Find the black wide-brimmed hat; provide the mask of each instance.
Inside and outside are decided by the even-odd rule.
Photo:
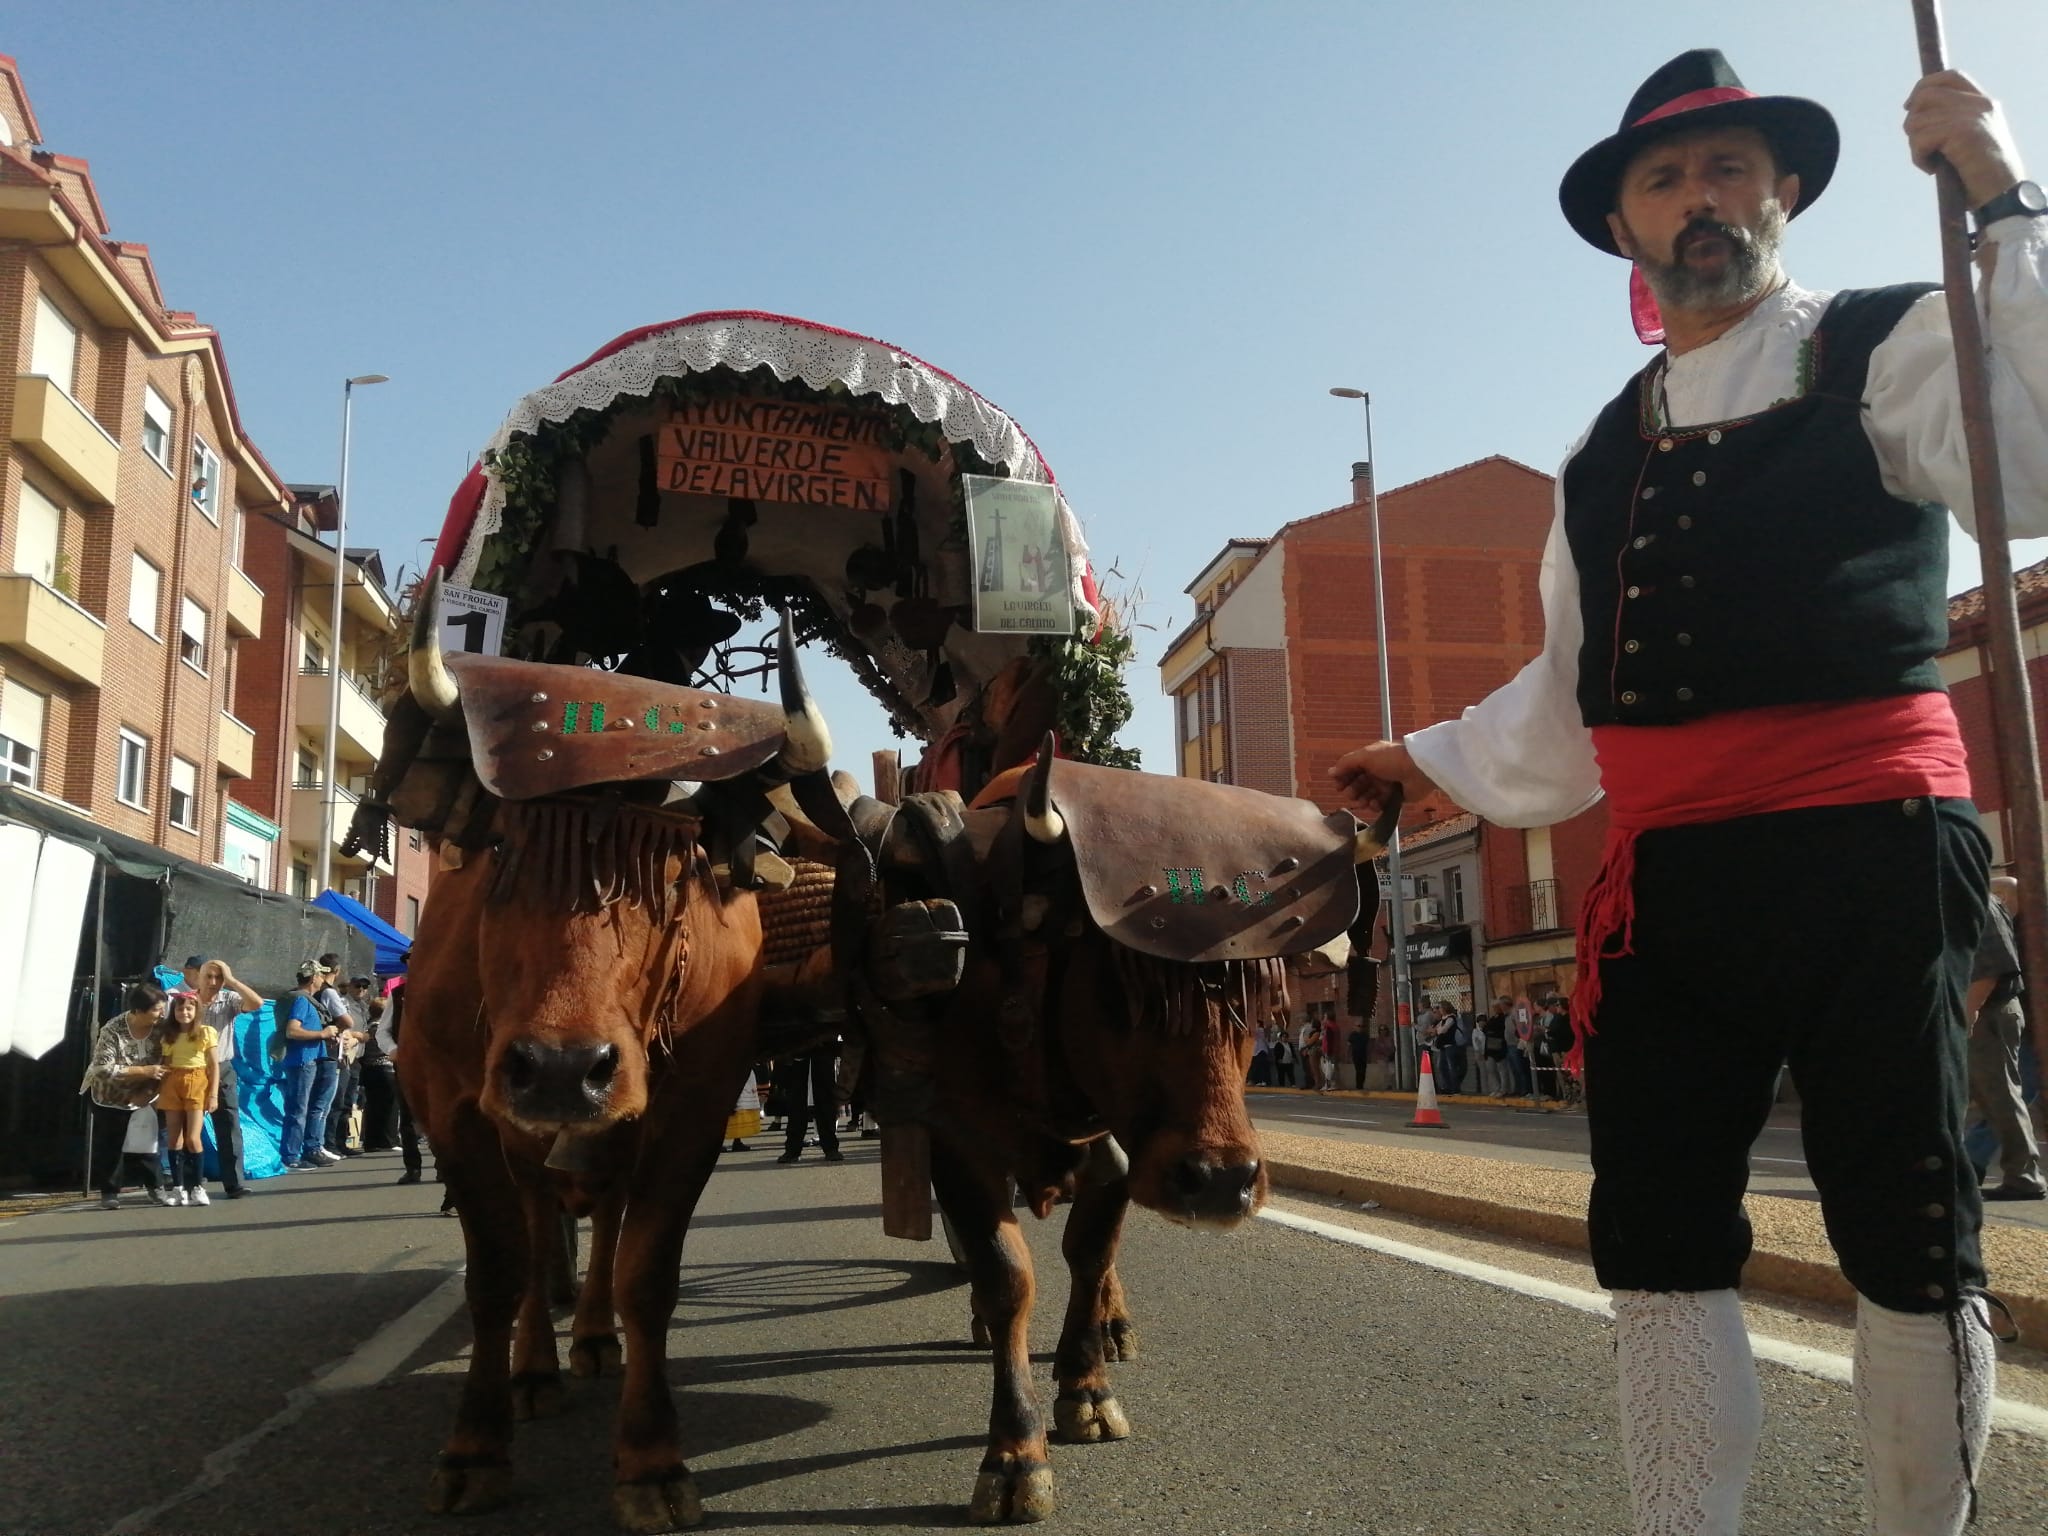
[[[1559,188],[1559,202],[1569,224],[1584,240],[1606,253],[1620,255],[1605,219],[1616,206],[1619,177],[1631,158],[1649,143],[1678,131],[1725,127],[1752,127],[1762,132],[1774,147],[1779,175],[1796,173],[1802,182],[1794,217],[1817,200],[1831,178],[1839,151],[1839,134],[1833,117],[1823,106],[1802,98],[1756,95],[1744,87],[1719,50],[1702,49],[1685,52],[1655,71],[1632,96],[1617,131],[1582,154],[1567,171]]]

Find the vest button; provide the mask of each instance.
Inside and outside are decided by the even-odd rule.
[[[1631,586],[1626,589],[1627,598],[1634,599],[1640,596],[1641,590],[1639,586]]]
[[[1703,486],[1706,482],[1706,475],[1704,471],[1694,471],[1691,477],[1693,485],[1698,486]]]
[[[1917,798],[1907,798],[1902,805],[1903,813],[1908,816],[1916,816],[1921,808],[1921,801]]]
[[[1645,535],[1636,537],[1633,541],[1633,548],[1640,549],[1646,548],[1650,541],[1649,536]]]
[[[1681,515],[1676,519],[1678,527],[1682,530],[1689,530],[1693,525],[1693,519],[1688,515]]]
[[[1641,499],[1646,501],[1654,499],[1657,492],[1657,487],[1653,486],[1646,486],[1641,493]]]
[[[1625,652],[1632,654],[1637,653],[1641,648],[1640,640],[1631,639],[1625,642],[1624,647]]]
[[[1695,579],[1691,574],[1682,575],[1679,579],[1681,587],[1687,589],[1691,589],[1695,587]]]
[[[1691,634],[1682,632],[1676,635],[1676,642],[1681,646],[1689,646],[1692,642]]]
[[[1928,1259],[1939,1260],[1945,1259],[1948,1255],[1946,1248],[1940,1245],[1930,1245],[1927,1252]]]
[[[1634,690],[1624,690],[1620,695],[1620,702],[1625,705],[1632,705],[1637,702],[1638,696]]]
[[[1940,1171],[1944,1165],[1944,1160],[1938,1155],[1930,1155],[1923,1160],[1923,1168],[1928,1171]]]
[[[1931,1220],[1943,1219],[1947,1214],[1947,1208],[1942,1203],[1931,1203],[1924,1208],[1924,1215]]]
[[[1676,691],[1676,697],[1681,702],[1690,702],[1694,697],[1693,689],[1681,686]]]
[[[1668,436],[1659,440],[1658,447],[1660,451],[1669,452],[1674,446],[1674,440]]]
[[[1711,445],[1718,445],[1722,439],[1722,433],[1719,429],[1709,430],[1707,437],[1707,442]]]
[[[1946,1289],[1939,1284],[1929,1283],[1925,1288],[1925,1293],[1930,1299],[1939,1300],[1945,1298],[1947,1294]]]

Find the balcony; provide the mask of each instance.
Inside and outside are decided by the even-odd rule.
[[[83,608],[30,575],[0,573],[0,644],[22,651],[63,676],[96,688],[101,684],[105,626]]]
[[[24,374],[17,380],[12,423],[13,441],[27,448],[85,500],[108,507],[116,500],[120,454],[119,444],[55,382],[42,375]]]
[[[255,741],[255,730],[223,711],[218,718],[216,759],[220,772],[231,778],[253,778]]]
[[[354,679],[344,674],[338,716],[340,741],[335,755],[374,762],[382,753],[385,721],[380,709]],[[300,673],[295,723],[317,742],[325,742],[333,671],[304,668]]]
[[[1505,892],[1508,923],[1506,932],[1511,934],[1544,932],[1558,929],[1560,903],[1559,882],[1553,878],[1510,888]]]
[[[316,862],[319,847],[324,791],[319,780],[299,780],[293,784],[287,827],[287,836],[291,844],[308,849]],[[373,861],[363,857],[342,858],[339,851],[355,813],[358,795],[343,787],[337,795],[332,833],[337,884],[341,875],[373,870],[387,874],[394,872],[389,859]]]
[[[261,588],[237,568],[230,566],[227,573],[226,619],[230,634],[244,638],[260,637],[264,594]]]

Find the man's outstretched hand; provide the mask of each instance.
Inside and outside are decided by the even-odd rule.
[[[1409,805],[1443,797],[1440,790],[1414,763],[1406,747],[1399,742],[1379,741],[1347,753],[1330,766],[1328,773],[1338,788],[1340,803],[1368,824],[1378,817],[1394,787],[1399,784]]]

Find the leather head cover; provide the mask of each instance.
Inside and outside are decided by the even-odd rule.
[[[1233,786],[1055,760],[1049,763],[1052,804],[1063,820],[1089,913],[1110,937],[1133,950],[1167,960],[1196,962],[1274,958],[1318,948],[1345,931],[1359,910],[1360,894],[1355,865],[1356,820],[1346,811],[1325,815],[1312,803]]]
[[[525,800],[599,784],[645,780],[714,781],[736,777],[772,760],[786,740],[781,706],[584,667],[553,665],[454,652],[444,659],[460,695],[476,775],[488,792],[509,800]]]

